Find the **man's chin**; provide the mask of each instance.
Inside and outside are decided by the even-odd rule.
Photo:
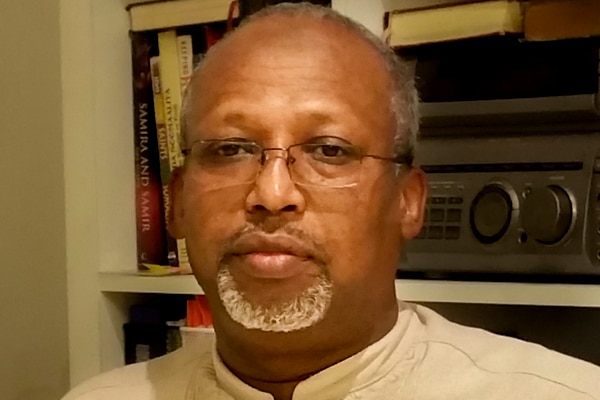
[[[219,295],[224,307],[232,319],[246,328],[268,332],[291,332],[309,328],[323,319],[328,311],[332,296],[332,286],[330,281],[324,276],[317,277],[314,283],[306,288],[295,293],[291,291],[282,292],[266,291],[252,295],[246,295],[239,290],[235,280],[227,268],[223,268],[219,272],[217,279]]]

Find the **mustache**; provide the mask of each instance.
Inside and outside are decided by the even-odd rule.
[[[221,265],[227,264],[227,260],[247,247],[250,242],[256,242],[257,236],[268,242],[272,237],[275,242],[282,238],[293,242],[302,249],[302,253],[305,254],[312,260],[323,268],[330,263],[331,257],[328,251],[314,237],[303,230],[287,224],[282,224],[276,227],[271,225],[267,227],[262,224],[256,224],[248,222],[245,226],[230,236],[224,244],[219,258]]]

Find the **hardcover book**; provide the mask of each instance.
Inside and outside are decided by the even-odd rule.
[[[177,33],[174,29],[158,32],[159,61],[160,78],[162,90],[164,112],[168,145],[169,165],[171,171],[179,167],[183,164],[183,156],[179,140],[181,131],[180,124],[181,102],[181,89],[180,62],[179,58]],[[177,239],[177,259],[179,267],[187,267],[189,264],[185,243],[183,239]]]
[[[146,35],[137,34],[132,32],[130,38],[132,57],[132,72],[133,94],[135,167],[135,200],[137,239],[137,260],[139,266],[146,263],[155,264],[166,264],[166,245],[165,238],[166,232],[164,220],[158,144],[154,114],[153,98],[149,57],[153,45]]]
[[[146,275],[166,275],[191,272],[184,240],[177,240],[168,233],[170,198],[168,188],[172,170],[182,165],[183,157],[179,141],[180,131],[180,118],[182,95],[189,82],[194,67],[209,47],[225,34],[227,25],[225,20],[208,24],[187,26],[161,31],[130,32],[132,59],[134,111],[135,126],[136,210],[138,254],[138,273]]]
[[[387,37],[391,47],[403,47],[442,42],[478,37],[496,35],[503,35],[523,32],[523,23],[522,4],[515,0],[493,0],[462,4],[456,4],[420,9],[392,12],[388,17]]]
[[[169,185],[171,174],[171,170],[169,161],[168,142],[164,111],[162,90],[160,78],[159,56],[152,56],[150,59],[152,86],[153,92],[154,111],[159,153],[160,174],[162,193],[164,220],[165,225],[169,219],[170,207],[171,207]],[[166,235],[168,264],[175,267],[179,265],[178,256],[177,240],[171,236],[167,230]]]
[[[194,25],[218,21],[226,20],[232,0],[173,0],[132,5],[129,11],[131,29],[134,31],[141,31],[163,29]]]
[[[177,36],[177,47],[179,66],[181,94],[183,95],[191,78],[194,66],[193,63],[193,50],[192,35],[187,34]]]
[[[528,2],[525,8],[524,19],[524,32],[526,40],[533,41],[541,41],[580,38],[588,38],[596,36],[600,36],[600,1],[596,0],[546,0],[544,1],[536,0]]]

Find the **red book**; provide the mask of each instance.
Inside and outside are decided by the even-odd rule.
[[[138,267],[143,263],[168,265],[166,243],[166,232],[162,199],[162,190],[158,149],[158,144],[154,114],[153,95],[150,68],[150,55],[155,45],[150,42],[149,35],[142,33],[130,32],[132,59],[134,131],[135,167],[135,201],[137,236],[137,255]]]

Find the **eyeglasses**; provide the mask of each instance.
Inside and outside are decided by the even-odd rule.
[[[237,138],[202,140],[193,142],[190,147],[182,151],[188,162],[199,167],[198,172],[214,180],[216,186],[228,186],[254,182],[268,158],[269,153],[277,153],[279,158],[285,159],[292,182],[301,185],[316,186],[337,188],[355,186],[360,180],[364,157],[403,165],[411,165],[410,157],[386,157],[370,154],[363,154],[362,149],[337,137],[325,136],[312,139],[303,143],[294,144],[286,148],[264,148],[256,142]]]

